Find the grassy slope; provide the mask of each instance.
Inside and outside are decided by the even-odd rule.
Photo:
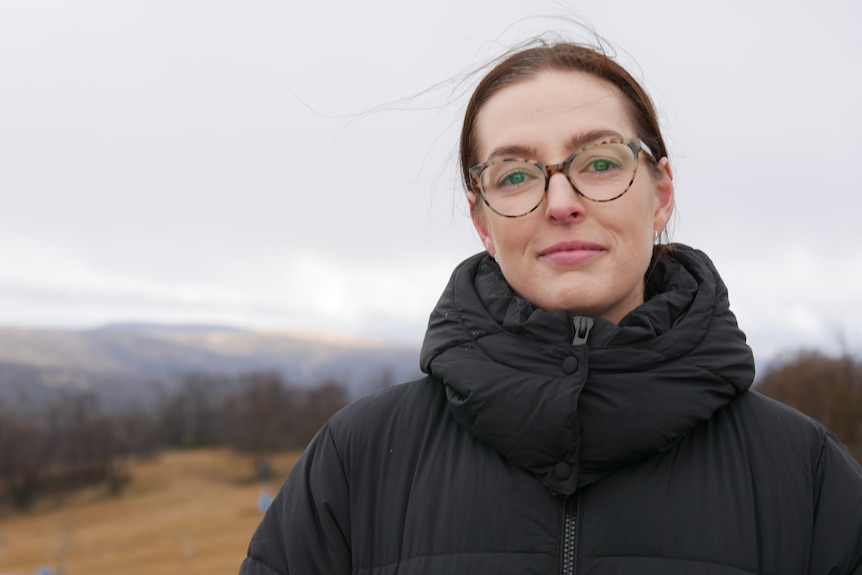
[[[31,575],[42,565],[55,569],[64,562],[65,575],[152,575],[236,574],[250,538],[261,517],[257,504],[260,486],[254,479],[252,461],[222,449],[165,453],[153,461],[132,466],[132,481],[122,496],[111,498],[100,492],[87,493],[67,500],[62,506],[45,507],[24,515],[0,517],[0,573]],[[274,458],[273,493],[296,459],[297,453]]]

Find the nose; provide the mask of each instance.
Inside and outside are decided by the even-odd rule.
[[[584,219],[585,213],[585,200],[575,190],[564,174],[558,173],[552,175],[549,181],[546,199],[545,218],[554,223],[573,223]]]

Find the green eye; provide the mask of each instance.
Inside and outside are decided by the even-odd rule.
[[[501,185],[515,186],[523,184],[527,179],[527,175],[523,172],[514,172],[509,174],[502,180]]]
[[[492,163],[482,172],[481,181],[482,188],[485,193],[495,194],[516,195],[542,188],[543,174],[540,169],[526,161],[503,159]]]
[[[591,171],[598,172],[605,172],[610,170],[614,168],[615,166],[610,160],[606,159],[597,159],[593,161],[588,167]]]
[[[533,174],[529,169],[521,166],[513,166],[510,170],[494,177],[494,187],[499,190],[505,190],[514,191],[530,185],[532,181],[537,180],[537,175]]]

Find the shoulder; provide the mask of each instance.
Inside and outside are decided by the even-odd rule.
[[[802,446],[807,447],[815,457],[829,432],[822,424],[792,407],[754,391],[748,391],[729,404],[726,416],[734,420],[735,424],[746,431],[750,438],[773,450],[791,449],[797,453]]]
[[[437,424],[448,416],[447,400],[443,384],[433,377],[427,376],[416,380],[396,385],[358,399],[333,416],[326,426],[336,444],[347,446],[358,444],[391,436],[402,437],[414,435],[421,432],[423,428]]]
[[[426,376],[419,379],[389,387],[357,399],[333,416],[330,423],[334,429],[345,430],[365,426],[382,416],[389,418],[402,416],[425,410],[435,401],[445,401],[445,393],[443,384],[433,377]]]
[[[387,494],[403,494],[420,468],[432,468],[444,461],[459,448],[475,443],[450,414],[444,385],[440,381],[431,377],[424,378],[396,386],[359,399],[335,415],[327,424],[321,433],[337,458],[337,464],[352,492],[363,494],[363,499],[386,501]],[[335,468],[335,462],[330,461],[327,468]]]
[[[339,411],[326,422],[307,446],[291,473],[285,485],[289,488],[294,487],[302,492],[310,485],[319,493],[341,493],[349,485],[360,488],[371,487],[378,483],[389,468],[384,464],[392,451],[416,453],[429,436],[428,429],[448,427],[440,422],[448,413],[443,385],[429,376],[418,380],[398,385],[358,399]]]
[[[731,422],[734,429],[741,434],[750,451],[749,455],[761,464],[772,467],[777,470],[794,468],[811,476],[824,472],[823,467],[831,465],[836,459],[851,468],[859,468],[843,445],[827,427],[810,417],[787,405],[754,391],[749,391],[730,403],[721,416]]]
[[[734,418],[741,418],[745,425],[761,432],[771,434],[776,434],[796,440],[812,441],[816,443],[822,442],[828,431],[822,424],[792,407],[752,390],[739,396],[727,406],[728,415]]]

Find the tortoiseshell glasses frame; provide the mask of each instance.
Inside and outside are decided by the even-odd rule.
[[[601,203],[616,200],[628,191],[636,178],[639,154],[642,150],[653,163],[658,162],[651,150],[640,138],[614,138],[591,144],[577,150],[562,162],[550,165],[527,158],[496,158],[474,166],[468,170],[471,179],[472,190],[480,195],[484,203],[497,214],[509,218],[517,218],[535,211],[547,195],[551,176],[558,173],[563,174],[578,194],[588,200]]]

